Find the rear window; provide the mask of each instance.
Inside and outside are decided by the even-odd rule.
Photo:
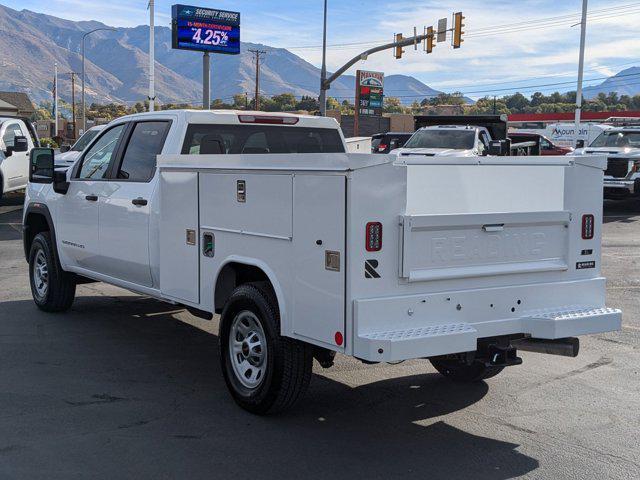
[[[345,152],[344,146],[338,131],[333,129],[260,125],[228,125],[206,124],[193,124],[188,127],[182,150],[182,154],[204,154],[217,153],[217,144],[222,147],[223,153],[230,154],[290,153],[340,153]]]

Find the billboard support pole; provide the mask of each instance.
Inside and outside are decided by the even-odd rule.
[[[210,87],[211,89],[210,80],[210,56],[209,52],[204,52],[203,55],[203,109],[207,110],[210,109],[211,102],[210,99]]]

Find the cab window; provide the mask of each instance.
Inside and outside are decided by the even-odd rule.
[[[345,151],[342,140],[337,129],[280,126],[258,125],[193,124],[188,127],[182,150],[183,154],[209,154],[222,152],[227,154],[296,153],[341,153]]]
[[[5,148],[9,147],[13,147],[15,142],[15,136],[25,136],[19,124],[14,122],[8,124],[3,135],[3,141]]]
[[[130,135],[120,166],[116,175],[116,179],[138,182],[148,182],[154,175],[156,164],[156,156],[161,153],[170,124],[166,121],[149,121],[136,123]]]
[[[125,128],[125,124],[121,124],[106,131],[91,147],[86,153],[83,158],[78,178],[83,179],[104,179],[108,171],[111,160],[114,154],[120,138]]]

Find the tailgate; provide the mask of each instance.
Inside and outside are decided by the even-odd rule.
[[[543,212],[456,214],[445,215],[410,214],[402,216],[402,223],[400,275],[410,282],[549,271],[563,271],[568,269],[567,256],[570,213],[566,211],[547,211]]]

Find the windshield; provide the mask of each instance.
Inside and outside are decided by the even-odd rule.
[[[71,148],[70,150],[79,152],[84,150],[88,144],[92,141],[99,132],[99,130],[94,130],[90,129],[83,134]]]
[[[462,150],[472,149],[474,147],[475,135],[475,130],[418,130],[403,147],[408,148],[436,148]]]
[[[640,131],[632,132],[622,132],[619,131],[615,132],[603,132],[591,143],[590,147],[605,147],[628,148],[640,148]]]

